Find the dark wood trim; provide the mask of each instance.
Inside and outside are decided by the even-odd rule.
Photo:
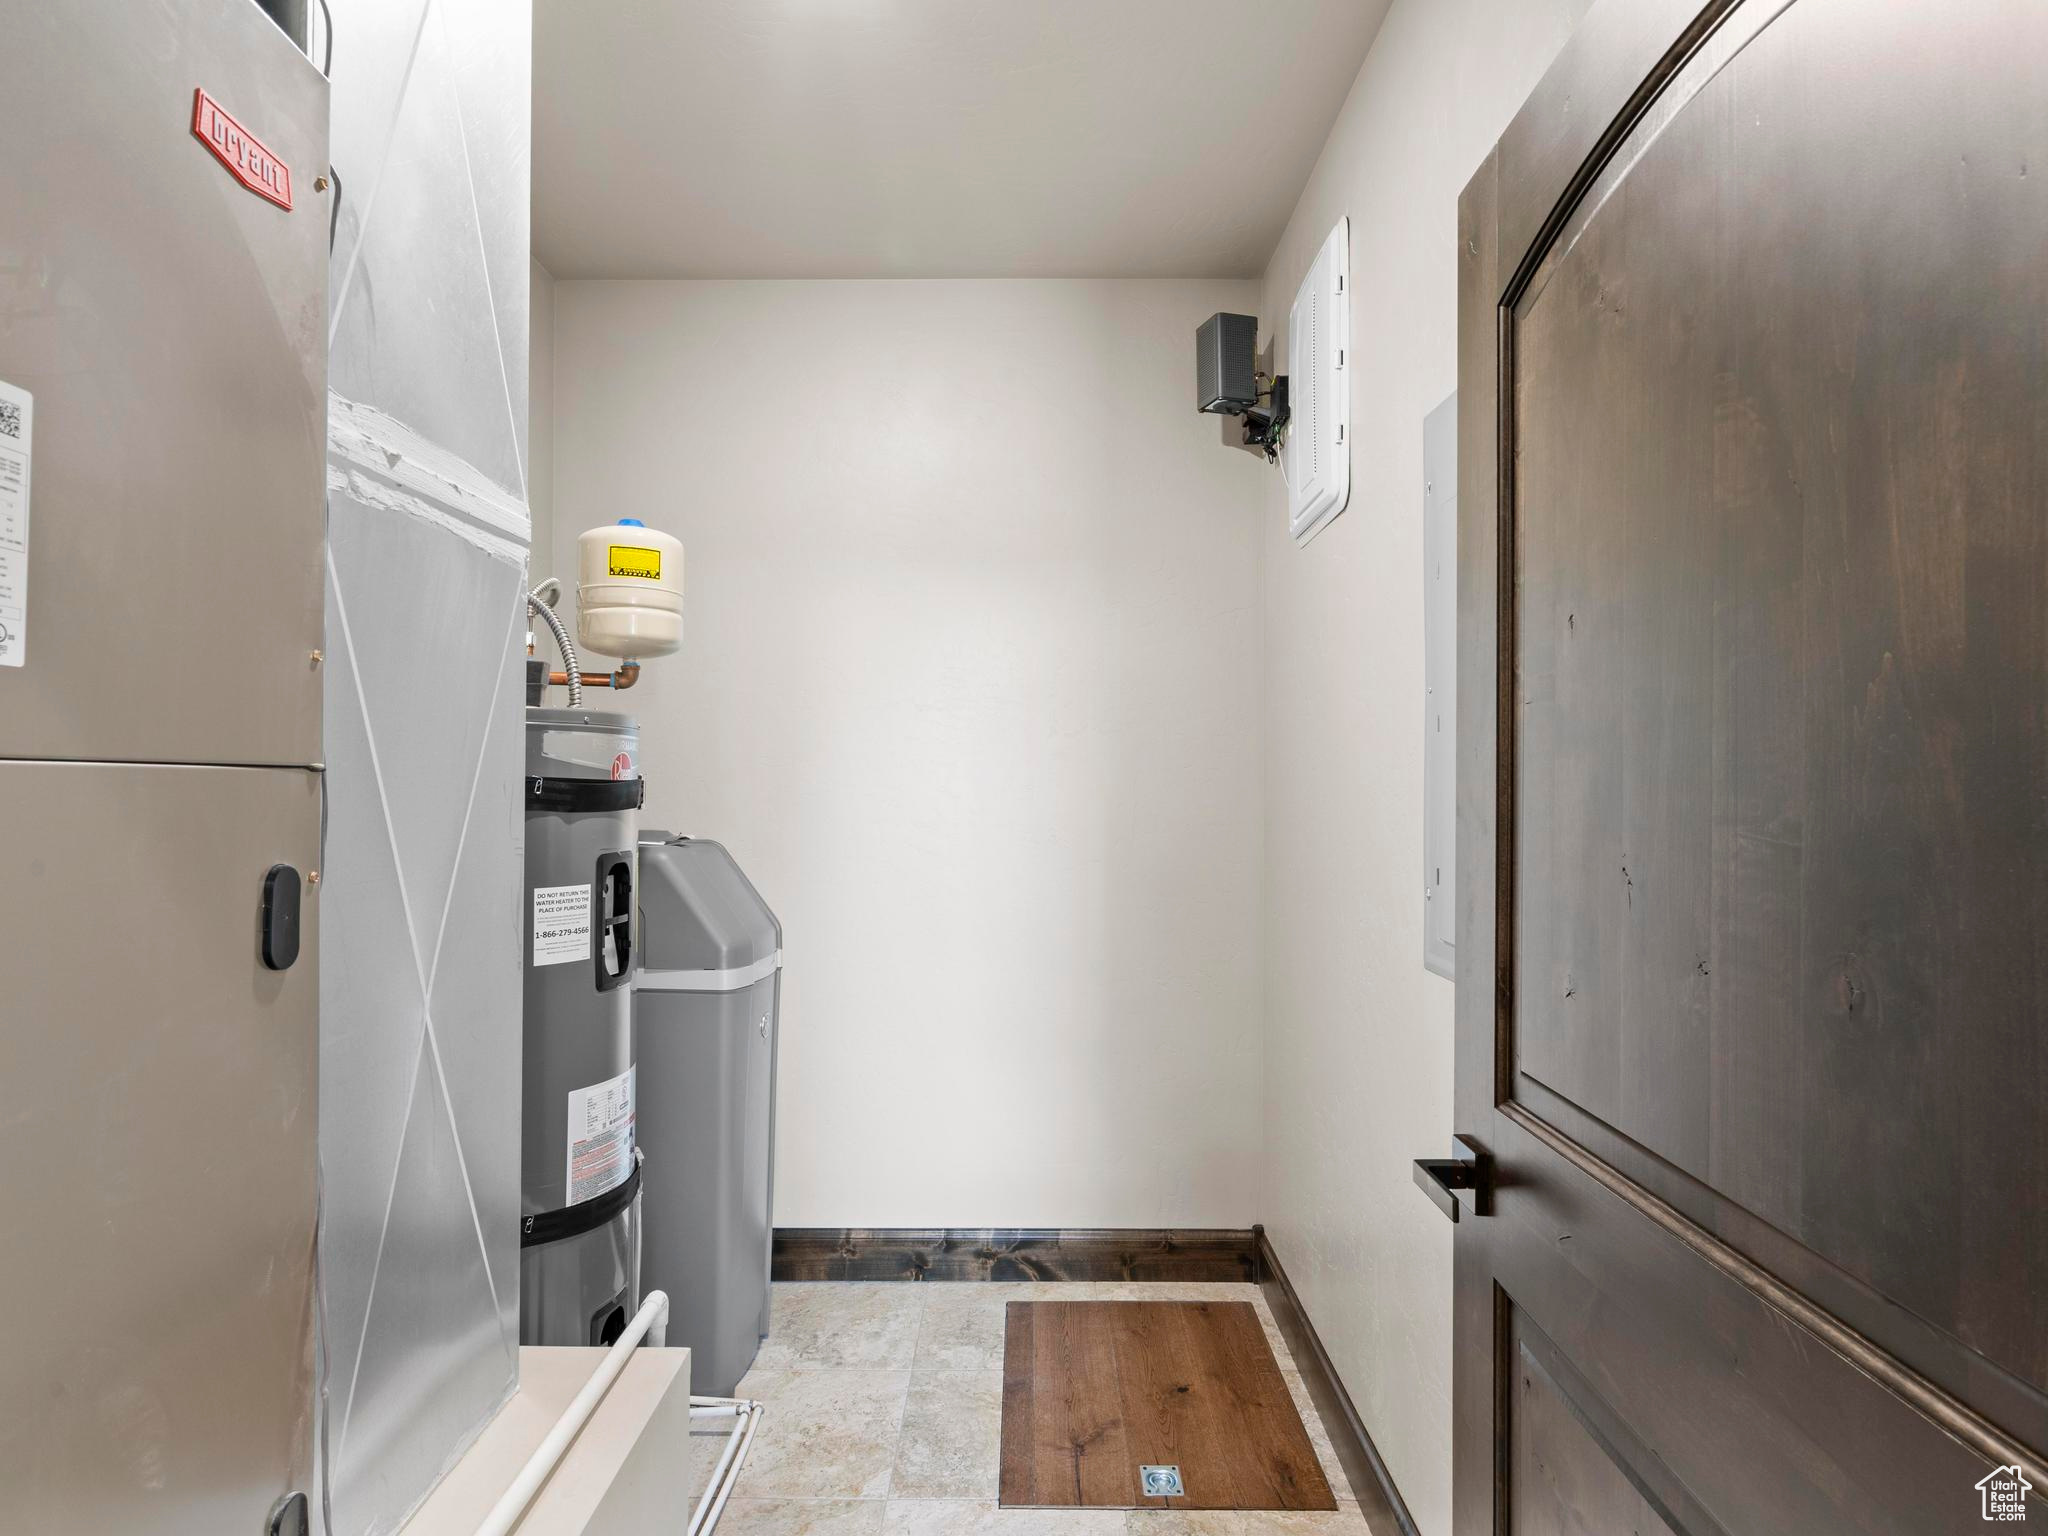
[[[1656,99],[1663,85],[1730,14],[1736,12],[1738,0],[1605,0],[1591,7],[1498,142],[1500,246],[1506,257],[1499,274],[1511,283],[1528,272],[1523,260],[1538,256],[1611,152]],[[1761,8],[1774,16],[1789,0],[1771,0]]]
[[[1602,1121],[1528,1073],[1516,1071],[1510,1117],[1538,1123],[1540,1139],[1570,1148],[1569,1160],[1599,1165],[1603,1184],[1618,1179],[1629,1187],[1629,1204],[1666,1209],[1742,1262],[1730,1276],[1754,1291],[1746,1273],[1753,1268],[1863,1340],[1887,1339],[1885,1354],[1894,1369],[1941,1397],[1975,1401],[1979,1421],[1998,1426],[2008,1446],[2048,1447],[2048,1395],[1983,1356],[1958,1360],[1952,1340],[1932,1323],[1902,1307],[1770,1223]],[[1882,1367],[1869,1373],[1918,1406],[1920,1389],[1894,1383]],[[1988,1459],[2004,1463],[2017,1459],[1988,1443],[1979,1446]],[[1861,1357],[1851,1351],[1845,1356],[1861,1367]],[[1967,1433],[1956,1437],[1977,1445]]]
[[[1419,1532],[1389,1472],[1262,1227],[1254,1227],[1261,1288],[1327,1432],[1366,1521],[1374,1531],[1398,1531],[1403,1536],[1419,1536]]]
[[[1458,780],[1455,1107],[1451,1129],[1487,1143],[1495,1106],[1506,1092],[1496,1064],[1506,1058],[1497,1001],[1505,993],[1495,937],[1499,928],[1495,823],[1500,783],[1496,747],[1507,702],[1499,685],[1499,474],[1504,416],[1499,395],[1500,346],[1499,149],[1487,155],[1460,197],[1458,211],[1459,485],[1465,488],[1458,505]],[[1495,1285],[1490,1248],[1495,1220],[1458,1222],[1453,1231],[1452,1523],[1461,1536],[1495,1531],[1507,1472],[1503,1437],[1511,1379],[1502,1359],[1506,1302]]]
[[[837,1229],[777,1228],[773,1235],[771,1277],[778,1281],[1195,1281],[1257,1283],[1260,1278],[1256,1230],[1208,1229]]]

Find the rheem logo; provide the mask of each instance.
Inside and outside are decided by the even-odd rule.
[[[192,131],[245,187],[288,211],[292,206],[290,168],[216,103],[203,88],[195,91]]]

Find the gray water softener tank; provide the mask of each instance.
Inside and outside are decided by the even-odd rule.
[[[634,990],[634,1048],[649,1114],[641,1130],[647,1155],[657,1172],[644,1209],[644,1276],[671,1297],[670,1343],[692,1349],[693,1388],[716,1396],[734,1393],[768,1331],[775,1079],[782,932],[778,921],[723,845],[647,831],[640,840],[642,952]]]
[[[637,1308],[640,1296],[640,1169],[636,1138],[631,1012],[637,817],[645,792],[637,767],[637,723],[626,716],[529,705],[526,713],[524,1009],[520,1338],[526,1344],[581,1346],[611,1343]]]

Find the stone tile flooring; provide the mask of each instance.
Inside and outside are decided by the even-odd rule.
[[[743,1472],[718,1528],[722,1536],[1260,1536],[1371,1536],[1259,1288],[1250,1284],[1051,1283],[776,1284],[772,1333],[738,1392],[768,1405]],[[1338,1501],[1336,1513],[1006,1510],[997,1507],[1005,1305],[1011,1300],[1240,1300],[1254,1303]],[[691,1437],[695,1485],[701,1490],[722,1448],[725,1431],[713,1424]]]

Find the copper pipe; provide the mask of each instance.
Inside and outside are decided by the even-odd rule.
[[[580,677],[584,687],[610,687],[616,690],[632,687],[639,679],[641,667],[638,662],[628,662],[612,673],[581,672]],[[549,675],[549,686],[567,686],[568,676],[565,670],[554,670]]]

